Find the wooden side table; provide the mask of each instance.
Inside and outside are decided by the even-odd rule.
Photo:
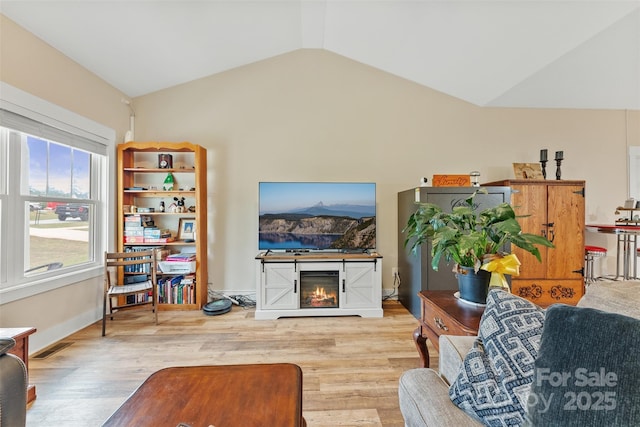
[[[20,358],[24,362],[28,375],[29,369],[28,365],[29,357],[29,336],[37,331],[32,327],[28,327],[26,328],[0,328],[0,336],[13,338],[16,342],[16,345],[8,352]],[[27,404],[36,399],[36,390],[35,385],[29,383],[27,390]]]
[[[478,332],[480,319],[484,311],[484,307],[470,303],[465,303],[454,296],[454,292],[450,290],[440,290],[436,291],[422,291],[418,293],[421,305],[421,313],[420,324],[414,332],[414,340],[420,356],[422,367],[429,368],[429,354],[426,344],[427,339],[431,340],[434,347],[439,351],[439,335],[475,336]]]

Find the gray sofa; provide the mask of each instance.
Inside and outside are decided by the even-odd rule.
[[[399,404],[407,427],[442,426],[479,426],[483,425],[458,408],[450,399],[448,393],[450,384],[455,380],[460,370],[465,356],[477,337],[451,336],[442,335],[439,342],[439,371],[428,368],[419,368],[406,371],[401,377],[399,383]],[[640,281],[622,281],[608,282],[600,281],[589,286],[584,297],[579,301],[578,306],[598,309],[640,319]]]
[[[28,383],[26,368],[21,359],[7,352],[17,344],[13,338],[4,338],[0,337],[0,426],[20,427],[26,425],[26,410],[27,388]]]

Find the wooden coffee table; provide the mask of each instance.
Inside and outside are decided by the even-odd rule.
[[[480,320],[485,307],[470,303],[464,302],[455,297],[453,290],[441,290],[439,291],[422,291],[418,293],[421,304],[421,315],[420,324],[414,332],[414,339],[421,361],[421,367],[429,368],[429,354],[426,344],[428,338],[437,351],[439,347],[439,335],[446,335],[470,336],[477,335]]]
[[[178,426],[182,423],[194,427],[223,427],[228,426],[265,427],[304,427],[306,424],[302,416],[302,370],[295,364],[256,364],[246,365],[180,367],[165,368],[152,374],[123,404],[106,422],[103,426]]]

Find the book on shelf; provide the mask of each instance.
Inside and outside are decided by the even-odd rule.
[[[124,278],[124,284],[127,285],[143,282],[147,281],[148,279],[148,275],[146,274],[134,274],[136,275],[132,275],[126,276]]]
[[[146,243],[170,243],[175,241],[175,237],[164,237],[162,238],[143,238],[143,242]]]
[[[130,216],[125,216],[124,220],[124,224],[125,228],[136,227],[141,227],[142,225],[142,217],[139,215],[128,215]]]
[[[194,273],[196,270],[196,260],[188,261],[179,261],[175,260],[171,261],[163,260],[165,261],[159,261],[158,264],[159,269],[162,273],[169,274],[167,273],[181,274],[185,274]]]
[[[180,252],[182,253],[171,254],[167,256],[164,260],[164,261],[171,262],[186,262],[195,261],[197,256],[193,253],[186,253]]]
[[[126,296],[126,304],[131,304],[151,302],[152,298],[152,294],[149,292],[143,292],[145,293],[140,293]]]
[[[174,241],[171,231],[167,229],[162,229],[154,225],[152,221],[146,221],[144,216],[132,216],[130,217],[126,217],[124,225],[123,236],[124,243],[168,243]]]
[[[131,215],[126,215],[124,218],[124,224],[125,228],[131,227],[148,226],[153,226],[153,221],[152,217],[148,215],[133,214]]]
[[[157,281],[158,291],[158,298],[160,303],[165,303],[170,304],[174,303],[174,288],[179,285],[184,276],[178,274],[177,276],[162,278]]]
[[[192,276],[177,275],[169,278],[161,279],[158,282],[158,303],[175,304],[195,304],[195,284]]]
[[[138,226],[134,227],[125,227],[124,232],[124,237],[144,237],[144,227]]]
[[[155,227],[143,227],[143,234],[145,238],[156,238],[154,239],[162,238],[166,238],[171,237],[171,231],[167,229],[161,229],[157,227],[153,226]]]
[[[138,265],[134,265],[124,266],[124,273],[143,273],[147,274],[150,273],[150,264],[140,264]],[[124,248],[124,252],[130,253],[133,255],[129,259],[133,260],[136,259],[140,259],[135,257],[135,252],[141,252],[145,251],[152,250],[156,251],[156,256],[158,247],[154,246],[136,246],[134,247],[128,246]]]

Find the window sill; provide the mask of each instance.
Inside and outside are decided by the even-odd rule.
[[[82,270],[70,272],[53,277],[42,278],[13,286],[10,285],[4,289],[0,290],[0,305],[5,304],[47,292],[67,286],[86,280],[101,276],[105,273],[103,266],[97,265]]]

